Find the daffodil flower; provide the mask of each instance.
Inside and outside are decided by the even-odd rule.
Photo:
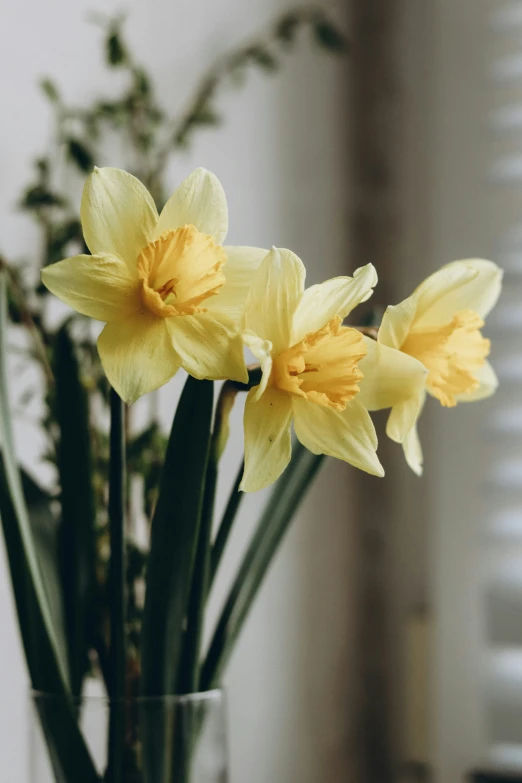
[[[422,389],[404,401],[393,406],[387,423],[387,435],[395,441],[402,443],[408,464],[418,475],[422,473],[423,457],[416,424],[428,393],[446,407],[454,407],[458,403],[483,399],[493,394],[498,385],[496,374],[486,359],[490,350],[490,341],[484,338],[481,333],[485,318],[497,302],[501,290],[502,272],[497,265],[489,261],[477,259],[452,262],[426,279],[409,298],[396,306],[388,307],[378,333],[378,344],[393,348],[419,360],[427,370],[426,380]]]
[[[107,378],[118,393],[128,403],[166,383],[182,367],[195,378],[247,380],[239,326],[252,272],[258,267],[267,251],[255,248],[222,246],[228,227],[227,205],[223,189],[215,176],[204,169],[195,170],[175,191],[159,215],[152,198],[140,181],[124,171],[112,168],[94,169],[87,180],[81,201],[81,220],[85,241],[92,255],[81,255],[53,264],[42,271],[42,279],[47,288],[76,311],[106,323],[98,341],[98,351]]]
[[[256,491],[274,482],[284,470],[291,456],[291,426],[293,421],[297,438],[313,453],[334,456],[374,475],[383,476],[383,470],[376,454],[377,438],[370,416],[357,397],[362,376],[359,364],[367,352],[366,340],[358,330],[342,325],[342,321],[356,305],[370,297],[377,280],[375,269],[370,265],[356,271],[354,277],[338,277],[304,291],[305,269],[300,259],[290,251],[273,248],[264,260],[255,275],[247,300],[244,319],[244,341],[260,362],[262,377],[259,385],[250,390],[246,402],[244,419],[245,439],[245,470],[241,486],[242,491]]]

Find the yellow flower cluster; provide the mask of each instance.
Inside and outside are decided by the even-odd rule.
[[[292,423],[298,439],[313,453],[332,455],[380,477],[384,472],[378,458],[376,433],[368,411],[390,408],[387,435],[403,445],[408,464],[419,474],[422,470],[422,454],[415,424],[429,392],[445,406],[486,397],[494,392],[498,381],[486,360],[490,343],[480,335],[484,319],[498,299],[503,273],[494,263],[482,260],[456,261],[426,279],[406,301],[387,309],[375,340],[342,323],[355,307],[370,298],[378,277],[372,264],[357,270],[352,277],[339,277],[305,289],[305,266],[291,250],[223,246],[228,227],[227,203],[218,178],[202,168],[195,171],[178,187],[159,215],[148,191],[138,180],[120,169],[96,169],[86,182],[80,208],[85,241],[92,255],[80,255],[49,266],[41,274],[46,287],[78,312],[106,323],[97,344],[104,371],[115,390],[128,403],[166,383],[181,367],[195,378],[248,380],[243,347],[255,354],[262,371],[261,383],[249,392],[245,409],[245,470],[241,489],[252,492],[273,483],[281,474],[290,460]]]

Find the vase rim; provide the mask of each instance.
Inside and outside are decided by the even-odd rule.
[[[220,701],[223,697],[223,689],[219,688],[215,688],[210,690],[185,694],[169,694],[154,696],[148,696],[140,695],[133,697],[126,697],[114,699],[105,694],[89,694],[73,697],[72,701],[77,704],[86,703],[115,703],[119,702],[136,704],[171,703],[181,704],[214,701]],[[35,689],[30,689],[30,696],[34,701],[53,700],[64,700],[64,695],[42,691]]]

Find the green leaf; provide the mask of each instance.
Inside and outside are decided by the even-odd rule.
[[[62,589],[60,578],[58,550],[58,523],[51,509],[54,498],[44,491],[26,471],[22,469],[21,476],[23,489],[29,513],[38,561],[40,566],[58,643],[65,657],[67,653],[67,644]]]
[[[143,648],[142,653],[143,695],[154,696],[176,693],[183,628],[198,537],[201,515],[209,448],[213,393],[213,384],[209,381],[198,381],[189,376],[186,382],[176,413],[166,455],[158,501],[152,523],[146,597],[143,622]]]
[[[60,651],[53,627],[43,581],[38,563],[26,504],[19,469],[17,464],[11,425],[11,413],[9,409],[5,344],[7,325],[7,280],[5,274],[1,272],[0,277],[0,425],[1,443],[6,480],[12,503],[14,512],[20,524],[20,535],[24,550],[24,556],[28,563],[29,572],[38,601],[41,606],[43,618],[64,682],[67,682],[67,668],[66,661]]]
[[[278,69],[279,64],[275,56],[265,47],[259,45],[250,47],[245,53],[249,60],[267,71],[273,72]]]
[[[143,509],[147,519],[151,519],[157,503],[158,491],[161,478],[162,465],[159,460],[153,460],[146,468],[144,475],[143,498]]]
[[[150,78],[144,69],[136,67],[133,70],[134,83],[136,91],[143,97],[147,97],[151,94],[152,90]]]
[[[191,587],[191,581],[199,534],[209,449],[213,399],[213,384],[209,381],[200,381],[188,377],[176,413],[167,450],[159,496],[152,523],[150,551],[147,576],[147,586],[142,629],[142,695],[151,697],[177,693],[185,619]],[[158,718],[145,716],[142,725],[143,754],[146,783],[167,779],[172,761],[171,726],[158,726]]]
[[[112,102],[104,101],[95,106],[94,110],[100,118],[111,124],[114,127],[122,127],[125,123],[127,119],[127,107],[126,102],[122,100]]]
[[[321,16],[314,22],[313,28],[315,39],[320,46],[334,53],[343,53],[347,51],[348,47],[348,43],[346,38],[339,28],[334,25],[328,18]]]
[[[302,501],[324,459],[323,455],[313,455],[300,444],[296,443],[289,466],[275,487],[255,532],[230,591],[215,630],[203,668],[200,686],[201,690],[207,690],[217,686],[230,657],[259,589],[299,505]]]
[[[37,710],[49,751],[56,780],[62,783],[101,783],[77,723],[77,711],[63,682],[52,647],[44,625],[41,610],[28,569],[28,562],[24,554],[24,546],[20,530],[20,526],[7,477],[6,460],[0,457],[0,510],[5,542],[22,639],[33,689],[43,695],[37,699]],[[47,576],[46,567],[42,564],[42,574]],[[47,593],[51,586],[46,585]]]
[[[142,549],[134,542],[131,540],[127,542],[127,584],[131,586],[135,581],[144,577],[147,563],[147,552]]]
[[[186,617],[186,628],[184,633],[183,646],[180,665],[178,692],[190,694],[199,691],[200,662],[201,646],[203,631],[204,615],[208,586],[210,563],[212,526],[217,484],[217,462],[211,458],[208,462],[203,505],[199,535]]]
[[[113,30],[107,38],[106,47],[106,52],[107,62],[112,66],[117,67],[126,63],[128,59],[126,49],[117,30]]]
[[[43,158],[38,158],[35,162],[39,177],[42,183],[48,181],[50,173],[50,163],[48,157],[41,157]]]
[[[300,14],[297,12],[290,12],[284,15],[277,23],[275,29],[275,34],[276,38],[286,43],[293,43],[302,20]]]
[[[44,78],[40,83],[40,87],[46,96],[51,102],[56,104],[60,102],[60,97],[59,92],[55,84],[48,78]]]
[[[36,185],[28,188],[24,193],[20,202],[20,206],[24,209],[31,210],[35,210],[44,207],[53,207],[51,206],[61,207],[65,206],[66,202],[64,198],[58,194],[54,193],[46,187],[40,185]]]
[[[205,107],[200,109],[191,116],[190,121],[190,125],[209,126],[218,126],[221,122],[221,117],[213,110],[209,107]]]
[[[84,676],[89,671],[88,648],[89,629],[95,585],[95,518],[96,512],[94,492],[92,481],[92,461],[88,395],[82,382],[80,368],[73,343],[66,324],[57,332],[53,347],[53,369],[55,380],[54,415],[59,429],[59,436],[57,460],[61,490],[61,520],[59,532],[60,570],[65,606],[71,686],[73,694],[80,695]]]
[[[25,291],[21,283],[19,271],[18,269],[11,269],[8,278],[8,289],[7,293],[8,301],[8,310],[9,318],[12,323],[19,324],[24,323],[24,312],[20,302],[19,292],[20,288]]]
[[[84,173],[90,173],[94,165],[94,158],[91,152],[84,142],[81,141],[76,138],[69,138],[66,140],[67,154],[70,160]]]
[[[0,422],[1,444],[0,477],[0,513],[23,643],[33,688],[54,696],[38,701],[39,715],[47,741],[56,779],[62,783],[100,783],[76,719],[76,714],[67,684],[67,664],[60,646],[39,564],[14,447],[8,398],[5,343],[7,323],[6,278],[0,275]]]

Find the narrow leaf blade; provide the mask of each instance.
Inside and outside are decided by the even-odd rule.
[[[22,470],[22,483],[29,514],[38,559],[42,573],[53,623],[57,636],[57,640],[63,655],[67,657],[67,642],[65,624],[64,607],[60,574],[58,551],[58,526],[57,521],[51,509],[53,498],[40,487],[30,474]]]
[[[74,695],[80,695],[84,676],[88,670],[88,641],[95,584],[95,500],[92,479],[92,462],[88,399],[86,390],[82,382],[79,364],[68,329],[66,324],[57,333],[54,346],[53,370],[55,382],[54,412],[60,433],[58,449],[58,466],[61,489],[61,520],[59,534],[60,573],[63,591],[68,642],[71,688]]]
[[[183,630],[200,524],[210,437],[213,394],[213,384],[209,381],[199,381],[188,377],[177,410],[167,450],[159,496],[152,524],[146,598],[143,621],[143,646],[142,655],[143,693],[148,697],[176,693]]]
[[[299,506],[317,473],[324,459],[324,455],[314,455],[298,443],[294,448],[290,465],[276,485],[259,522],[228,596],[216,627],[202,671],[201,682],[201,689],[206,690],[217,686],[264,578]]]
[[[39,565],[14,447],[8,398],[6,358],[7,301],[5,276],[0,274],[0,422],[1,444],[0,479],[0,513],[23,643],[33,688],[53,695],[53,699],[41,701],[39,713],[50,751],[56,778],[62,783],[99,783],[99,779],[79,728],[67,683],[66,663],[61,652]]]
[[[184,626],[191,588],[191,582],[199,534],[209,450],[213,397],[213,384],[209,381],[200,381],[188,377],[175,416],[164,464],[159,496],[152,524],[146,595],[142,628],[142,695],[150,697],[174,694],[178,691]],[[154,716],[144,715],[142,721],[144,783],[169,780],[175,751],[175,737],[169,721],[160,726]]]

